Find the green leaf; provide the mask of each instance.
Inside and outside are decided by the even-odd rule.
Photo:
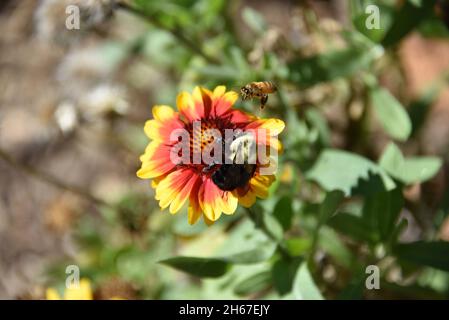
[[[444,23],[442,19],[438,17],[433,17],[435,18],[431,18],[427,19],[421,23],[418,29],[420,33],[423,37],[432,38],[440,38],[447,39],[449,36],[449,30]]]
[[[300,58],[289,63],[290,74],[289,76],[290,80],[303,87],[312,86],[319,83],[334,80],[338,78],[350,76],[368,67],[371,63],[379,54],[379,48],[375,47],[371,49],[361,48],[350,48],[326,53],[306,58]]]
[[[297,272],[298,267],[302,260],[300,257],[295,259],[291,260],[278,259],[273,265],[272,270],[272,279],[274,287],[280,295],[288,294],[292,289],[293,281]]]
[[[363,210],[363,218],[365,223],[369,225],[371,230],[375,232],[378,236],[379,240],[386,240],[391,236],[396,224],[398,217],[403,206],[402,189],[397,188],[388,192],[381,192],[366,198]]]
[[[396,11],[393,18],[393,23],[382,41],[382,45],[385,47],[389,47],[396,44],[412,31],[416,28],[427,18],[433,16],[433,9],[435,5],[436,0],[427,0],[421,1],[421,5],[418,6],[410,1],[405,1],[401,8]]]
[[[230,263],[223,259],[215,258],[182,257],[175,257],[160,261],[160,263],[164,264],[180,271],[182,271],[194,276],[206,278],[213,278],[220,277],[226,273],[231,267]]]
[[[319,183],[326,191],[341,190],[346,196],[351,195],[351,190],[356,187],[360,183],[359,179],[370,179],[372,175],[379,176],[382,188],[385,190],[390,190],[394,188],[395,184],[392,179],[388,176],[384,170],[367,159],[355,154],[344,151],[333,149],[325,149],[320,155],[314,166],[307,172],[306,177]]]
[[[282,227],[284,231],[290,229],[292,221],[293,214],[292,203],[292,199],[288,196],[284,196],[278,200],[273,211],[273,215],[277,220]]]
[[[384,151],[379,162],[380,166],[386,170],[391,176],[407,185],[415,183],[420,183],[428,180],[434,176],[438,172],[442,165],[442,160],[436,157],[416,157],[404,158],[399,148],[394,143],[390,143]]]
[[[285,241],[288,252],[293,256],[297,256],[305,254],[306,251],[310,249],[311,245],[311,239],[307,238],[290,238]]]
[[[341,265],[347,268],[350,268],[354,260],[354,257],[352,253],[345,245],[336,232],[329,227],[325,226],[320,229],[319,246],[327,253],[331,256]]]
[[[244,21],[253,31],[258,33],[262,33],[266,31],[267,27],[266,23],[262,15],[258,12],[254,10],[249,7],[245,7],[242,12],[242,17]]]
[[[293,292],[296,299],[305,300],[322,300],[324,299],[319,290],[315,284],[313,279],[307,266],[306,262],[303,262],[299,268],[293,283]]]
[[[352,20],[354,26],[359,32],[363,34],[371,40],[377,43],[381,41],[385,36],[393,21],[393,9],[389,6],[383,5],[376,3],[376,5],[379,9],[379,18],[380,28],[367,28],[366,23],[371,16],[373,12],[365,13],[368,4],[363,5],[362,10],[358,10],[358,14],[355,15]]]
[[[353,214],[345,213],[340,213],[329,220],[328,225],[340,232],[356,240],[363,241],[374,244],[380,241],[387,241],[393,236],[398,217],[402,209],[403,203],[402,191],[399,187],[395,189],[387,192],[379,192],[366,197],[361,216],[357,216]]]
[[[235,294],[240,296],[244,296],[261,291],[266,288],[271,284],[271,271],[262,271],[251,276],[237,283],[234,289]]]
[[[362,271],[364,272],[356,272],[352,277],[347,285],[342,290],[338,295],[337,299],[340,300],[356,300],[361,299],[363,298],[363,294],[366,287],[365,286],[366,277],[365,270]]]
[[[446,271],[449,271],[449,242],[438,241],[434,242],[429,242],[419,241],[415,242],[406,244],[400,244],[394,247],[394,253],[399,259],[410,262],[415,264],[427,266]]]
[[[343,192],[339,191],[340,190],[336,190],[327,193],[325,198],[319,209],[319,220],[320,224],[325,224],[330,217],[337,211],[338,207],[342,200],[343,200],[344,196]]]
[[[377,117],[384,129],[391,137],[400,141],[404,141],[407,140],[411,133],[412,126],[411,125],[411,121],[404,107],[386,90],[382,88],[376,88],[371,91],[371,101]]]
[[[331,142],[331,134],[325,118],[324,117],[321,112],[320,113],[317,109],[311,108],[307,110],[306,111],[305,116],[308,122],[310,122],[312,126],[318,130],[319,135],[321,144],[324,146],[330,146]]]
[[[263,230],[267,233],[274,239],[278,241],[282,240],[283,236],[283,229],[281,225],[272,214],[266,212],[256,204],[251,210],[252,219],[254,222],[256,228]]]
[[[227,261],[231,263],[238,264],[252,264],[262,262],[270,259],[273,255],[276,249],[276,243],[270,241],[259,247],[254,249],[243,251],[226,257],[220,258],[224,261]]]
[[[329,220],[328,225],[337,231],[350,237],[356,240],[365,241],[370,243],[374,241],[375,237],[370,227],[362,218],[346,213],[340,213]]]

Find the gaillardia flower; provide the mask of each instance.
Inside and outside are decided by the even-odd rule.
[[[191,94],[184,92],[180,93],[177,98],[178,113],[168,106],[162,105],[154,106],[152,110],[154,119],[147,121],[144,128],[146,135],[152,140],[140,158],[142,165],[136,176],[145,179],[152,179],[152,186],[155,190],[155,197],[162,209],[169,207],[170,213],[175,214],[188,200],[188,222],[193,225],[202,215],[207,224],[211,224],[223,214],[233,214],[239,203],[246,208],[253,205],[257,197],[265,199],[268,195],[268,188],[275,179],[274,173],[277,167],[277,154],[282,148],[277,136],[285,128],[284,121],[276,119],[261,119],[247,113],[232,108],[239,95],[232,91],[226,92],[225,86],[218,86],[212,92],[204,88],[196,87]]]

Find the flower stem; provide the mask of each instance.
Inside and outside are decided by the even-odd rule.
[[[187,48],[196,54],[202,57],[207,61],[212,64],[221,64],[216,58],[211,56],[207,54],[190,39],[184,35],[181,30],[167,27],[157,20],[150,16],[142,12],[128,4],[120,1],[117,5],[118,8],[136,15],[144,19],[156,27],[166,31],[172,34],[176,38]]]

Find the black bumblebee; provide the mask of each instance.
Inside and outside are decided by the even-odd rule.
[[[255,152],[254,139],[247,135],[241,135],[231,142],[231,154],[229,158],[232,159],[232,163],[227,163],[223,161],[219,168],[212,173],[212,180],[222,191],[231,191],[240,187],[245,187],[256,171],[256,164],[249,164],[250,152]],[[214,169],[217,164],[212,163],[212,164],[202,170],[206,172]],[[236,159],[240,159],[239,163],[235,163]],[[225,144],[222,140],[221,143]]]
[[[253,176],[256,169],[256,164],[236,164],[222,164],[212,175],[212,180],[221,190],[226,191],[231,191],[237,188],[245,186]]]

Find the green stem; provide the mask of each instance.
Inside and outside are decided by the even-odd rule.
[[[322,224],[319,220],[313,232],[312,238],[312,242],[310,250],[308,257],[308,264],[311,270],[313,271],[315,268],[315,264],[314,257],[316,253],[318,247],[319,235],[320,230],[322,226]]]

